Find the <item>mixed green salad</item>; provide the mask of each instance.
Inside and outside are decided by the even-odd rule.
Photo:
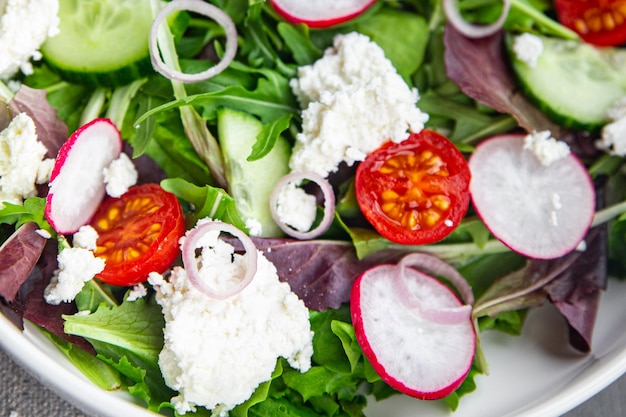
[[[491,330],[519,336],[529,309],[551,302],[562,313],[574,350],[591,353],[594,323],[602,292],[610,289],[610,280],[626,278],[626,178],[624,166],[626,127],[626,90],[626,52],[618,35],[603,36],[601,46],[568,21],[575,12],[565,1],[531,0],[418,0],[357,2],[356,10],[315,14],[325,6],[303,6],[304,19],[290,14],[297,1],[227,0],[162,2],[155,0],[59,1],[59,32],[41,44],[41,59],[30,60],[31,68],[3,79],[3,130],[17,114],[26,113],[35,121],[38,138],[56,164],[49,183],[61,178],[62,165],[72,167],[70,144],[88,139],[90,128],[104,129],[111,146],[129,157],[137,174],[137,185],[115,197],[77,195],[88,181],[76,170],[63,190],[39,183],[35,194],[0,203],[0,305],[5,315],[21,327],[25,319],[35,324],[96,385],[106,390],[127,390],[153,412],[182,415],[172,400],[178,393],[165,382],[159,363],[166,321],[154,287],[145,283],[152,271],[166,279],[191,256],[177,242],[208,218],[239,230],[228,239],[238,250],[252,242],[308,309],[313,351],[310,369],[301,373],[280,357],[269,380],[263,381],[248,399],[227,412],[233,416],[363,416],[366,403],[404,394],[445,402],[452,411],[462,406],[462,397],[475,390],[474,376],[488,373],[489,358],[481,353],[480,334]],[[290,173],[289,160],[303,129],[303,101],[293,87],[302,69],[330,54],[336,39],[358,32],[380,47],[407,87],[416,94],[416,108],[426,116],[423,129],[406,130],[407,141],[385,144],[354,162],[341,164],[324,178],[309,173],[303,177],[315,202],[312,222],[299,231],[283,223],[268,203],[277,182]],[[369,279],[386,280],[410,294],[424,273],[446,288],[443,303],[382,291],[388,299],[371,303],[426,319],[426,329],[465,327],[449,331],[469,357],[452,379],[426,391],[397,379],[371,341],[375,338],[367,326]],[[59,254],[78,245],[69,205],[87,206],[91,200],[94,210],[88,221],[111,246],[100,244],[94,253],[107,261],[71,300],[45,301],[46,290],[59,271]],[[393,189],[399,182],[378,168],[407,172],[417,163],[404,155],[414,150],[424,161],[417,173],[428,197],[428,215],[422,216]],[[141,203],[148,201],[167,208],[145,221]],[[228,18],[207,17],[199,3],[210,3]],[[538,53],[525,49],[521,36],[530,34]],[[198,405],[185,415],[213,415],[212,411]],[[142,255],[120,255],[120,241]],[[184,74],[211,74],[207,79],[187,81]],[[111,231],[121,212],[126,229]],[[165,4],[174,5],[166,16],[158,13]],[[0,163],[0,179],[10,177]],[[227,57],[229,65],[213,71]],[[160,234],[151,241],[155,223]],[[153,27],[155,16],[164,23]]]

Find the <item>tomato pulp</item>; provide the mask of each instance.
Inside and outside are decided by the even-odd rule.
[[[580,35],[582,39],[589,43],[601,46],[614,46],[626,43],[626,0],[555,0],[554,5],[560,22],[565,26],[575,31]]]
[[[92,218],[91,225],[99,234],[95,255],[105,259],[105,269],[96,277],[109,284],[123,286],[130,286],[146,281],[149,273],[154,271],[161,273],[171,266],[180,253],[179,240],[185,231],[184,219],[181,207],[176,197],[156,184],[145,184],[131,188],[119,198],[109,198],[103,201]]]
[[[433,131],[423,130],[419,133],[411,134],[407,139],[400,143],[389,142],[370,154],[357,168],[355,187],[358,204],[365,217],[382,236],[394,242],[402,244],[424,244],[436,242],[450,234],[459,223],[467,211],[470,199],[469,186],[471,175],[466,160],[453,143],[443,136]]]

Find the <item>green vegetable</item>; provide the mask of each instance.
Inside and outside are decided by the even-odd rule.
[[[281,136],[275,136],[271,151],[260,160],[250,161],[247,158],[256,142],[258,136],[263,130],[263,124],[253,116],[243,112],[227,109],[220,109],[218,113],[218,135],[225,162],[226,178],[229,185],[229,192],[235,200],[238,210],[244,220],[252,219],[258,221],[262,228],[262,237],[277,237],[283,234],[272,218],[268,202],[270,194],[277,181],[289,172],[290,144]]]
[[[590,131],[597,130],[607,122],[607,112],[618,99],[626,95],[626,76],[622,67],[626,61],[626,51],[618,48],[597,48],[589,44],[541,36],[544,52],[539,56],[536,66],[530,66],[516,57],[513,47],[516,37],[509,36],[506,43],[513,69],[524,91],[546,115],[550,116],[555,122],[568,127]]]
[[[67,80],[76,83],[92,85],[113,86],[124,85],[149,73],[152,69],[149,56],[148,40],[152,19],[152,14],[149,0],[61,0],[59,5],[60,33],[48,39],[42,47],[41,51],[46,62]]]

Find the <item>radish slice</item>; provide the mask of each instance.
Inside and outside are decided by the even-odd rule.
[[[321,0],[316,1],[306,0],[270,0],[271,4],[276,11],[288,21],[296,24],[303,23],[313,28],[325,28],[342,23],[356,17],[367,10],[376,0]]]
[[[476,347],[476,335],[471,317],[467,315],[465,320],[449,324],[441,324],[409,311],[398,299],[398,295],[391,282],[398,273],[399,266],[380,265],[368,270],[358,277],[352,288],[350,303],[351,313],[357,340],[367,358],[384,381],[397,390],[413,397],[430,400],[443,398],[457,389],[466,377],[471,367]],[[404,273],[408,288],[413,297],[439,310],[448,310],[463,307],[455,294],[437,279],[407,268]]]
[[[592,222],[595,210],[595,193],[593,183],[585,167],[577,157],[570,154],[547,165],[542,164],[540,160],[532,151],[524,149],[524,134],[496,136],[479,144],[469,161],[472,178],[470,192],[476,211],[493,235],[513,250],[528,257],[540,259],[551,259],[564,255],[577,247],[582,241]]]
[[[332,223],[334,215],[335,205],[335,196],[331,185],[326,179],[315,173],[311,172],[291,172],[280,179],[274,187],[269,197],[270,213],[273,219],[279,228],[288,235],[301,240],[312,239],[319,236],[328,230]],[[313,182],[319,186],[324,199],[324,211],[322,219],[318,226],[308,231],[300,231],[293,228],[284,222],[279,213],[277,206],[280,200],[281,192],[288,184],[294,183],[299,186],[302,181],[309,181]]]
[[[104,169],[110,165],[112,161],[118,158],[122,150],[122,139],[119,130],[109,119],[100,118],[92,121],[77,129],[63,145],[59,151],[51,174],[45,210],[45,217],[54,229],[61,234],[73,234],[82,226],[88,223],[105,195]]]
[[[237,32],[236,27],[230,16],[217,7],[204,1],[196,0],[177,0],[166,4],[157,14],[152,24],[149,41],[149,46],[152,65],[157,72],[170,79],[187,83],[199,82],[210,78],[224,71],[230,64],[236,56],[237,48]],[[172,13],[180,10],[194,12],[214,20],[223,28],[226,38],[226,42],[224,54],[222,58],[217,64],[202,72],[189,74],[177,70],[166,65],[161,57],[158,45],[159,39],[158,35],[159,29],[164,20]]]
[[[508,16],[511,5],[511,0],[502,0],[503,5],[501,13],[497,20],[490,24],[484,25],[479,25],[470,23],[464,19],[459,10],[458,5],[458,0],[443,0],[443,9],[450,24],[460,33],[469,38],[480,38],[489,36],[500,30],[503,26]]]
[[[255,245],[251,239],[244,233],[233,225],[217,221],[211,221],[197,225],[194,229],[190,230],[184,238],[181,249],[183,263],[189,279],[196,289],[202,292],[209,297],[222,300],[234,296],[243,290],[252,280],[256,274],[257,266],[257,250]],[[225,232],[239,239],[242,244],[245,251],[243,270],[243,277],[234,284],[230,282],[223,288],[212,288],[203,276],[200,270],[202,266],[200,261],[196,256],[196,251],[204,246],[207,243],[202,241],[208,236],[206,235],[215,232]],[[225,277],[231,281],[230,277]]]

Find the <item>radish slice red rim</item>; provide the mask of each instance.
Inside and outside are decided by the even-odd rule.
[[[63,145],[59,151],[51,175],[45,210],[46,219],[57,232],[63,234],[73,234],[82,226],[88,223],[98,207],[105,194],[104,169],[110,165],[112,161],[118,158],[122,150],[122,142],[121,135],[117,127],[108,119],[100,118],[92,121],[77,129]]]
[[[307,0],[269,0],[276,12],[292,23],[303,23],[313,28],[325,28],[345,22],[356,17],[364,12],[377,1],[375,0],[319,0],[315,1]]]
[[[194,229],[190,230],[184,238],[182,246],[182,256],[183,264],[189,279],[194,287],[209,297],[221,300],[229,298],[236,295],[248,286],[256,274],[258,253],[256,247],[251,239],[243,232],[234,226],[229,224],[218,221],[211,221],[197,225]],[[244,276],[234,285],[230,285],[225,289],[220,289],[212,288],[203,277],[199,268],[199,261],[196,256],[196,252],[202,245],[202,239],[208,236],[206,234],[225,232],[239,239],[245,251],[244,257],[245,261],[244,268]]]
[[[292,172],[279,180],[274,187],[269,197],[270,211],[273,219],[280,229],[288,235],[297,239],[303,240],[312,239],[319,236],[328,230],[333,221],[335,205],[335,197],[332,187],[326,179],[315,173],[311,172]],[[305,232],[298,231],[287,224],[281,219],[277,209],[280,199],[280,195],[284,187],[292,183],[299,185],[305,181],[313,182],[318,185],[322,193],[324,200],[324,212],[321,220],[317,227]]]
[[[235,24],[229,16],[221,10],[213,5],[204,1],[198,0],[174,0],[163,7],[157,14],[154,20],[151,28],[149,45],[152,64],[155,70],[170,79],[188,83],[203,81],[218,74],[228,67],[235,57],[237,50],[237,32]],[[190,74],[181,72],[166,65],[160,55],[158,44],[158,33],[161,25],[166,18],[172,13],[179,10],[194,12],[214,20],[223,27],[226,38],[226,44],[224,54],[222,58],[217,64],[202,72]]]
[[[458,5],[458,0],[443,0],[443,8],[449,23],[459,32],[469,38],[480,38],[489,36],[500,30],[507,18],[511,5],[511,0],[502,0],[503,5],[501,14],[495,22],[485,25],[479,25],[470,23],[464,19],[459,10]]]
[[[447,396],[460,386],[470,371],[476,348],[476,335],[474,325],[469,314],[464,320],[443,324],[409,312],[398,298],[396,290],[390,283],[398,274],[398,265],[379,265],[368,270],[358,277],[352,288],[350,303],[351,313],[357,340],[367,358],[384,381],[402,393],[421,399],[435,400]],[[444,311],[462,308],[462,303],[450,288],[434,278],[410,268],[405,268],[405,278],[409,289],[419,300],[426,300],[437,310]]]
[[[470,185],[470,192],[476,212],[494,236],[514,251],[531,258],[550,259],[559,257],[575,249],[582,241],[592,222],[595,211],[595,191],[591,177],[582,162],[572,153],[547,165],[542,164],[532,151],[524,149],[524,134],[512,134],[493,137],[480,143],[469,159],[472,181]]]
[[[408,310],[420,315],[424,318],[433,322],[443,324],[454,324],[459,323],[470,318],[474,298],[472,290],[467,281],[457,270],[442,260],[432,255],[421,253],[414,253],[404,256],[398,264],[397,273],[394,281],[398,299]],[[409,287],[405,271],[411,267],[416,268],[418,273],[441,277],[447,280],[455,287],[465,304],[461,306],[442,308],[428,300],[418,299]]]

